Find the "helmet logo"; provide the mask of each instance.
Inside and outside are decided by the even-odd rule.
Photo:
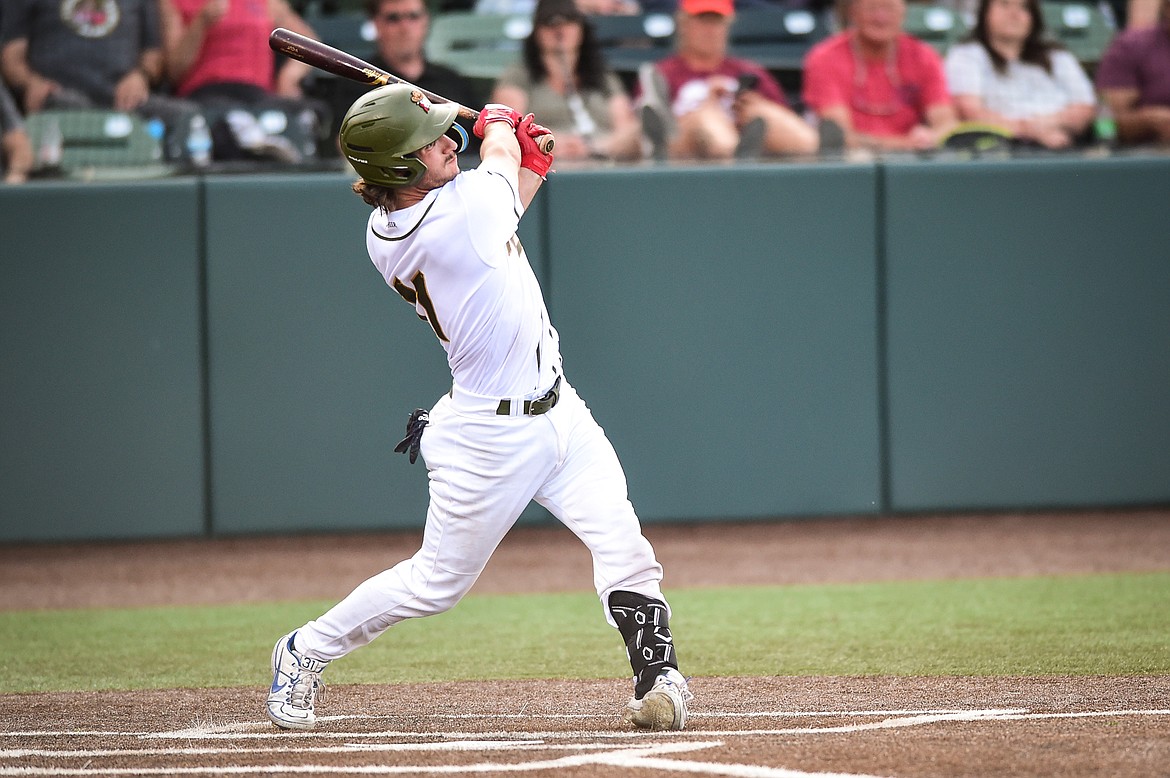
[[[410,96],[411,101],[419,106],[424,112],[429,113],[432,107],[432,104],[428,98],[419,90],[412,90]]]

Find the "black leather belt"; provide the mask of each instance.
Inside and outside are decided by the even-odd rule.
[[[523,400],[522,415],[541,415],[552,409],[559,400],[559,387],[562,379],[559,375],[550,390],[540,398],[533,400]],[[496,412],[497,415],[511,415],[512,408],[510,399],[504,399],[499,402]]]

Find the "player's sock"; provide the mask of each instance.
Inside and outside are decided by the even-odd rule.
[[[668,613],[665,603],[636,593],[625,591],[614,591],[609,598],[609,609],[626,644],[627,652],[635,678],[635,699],[641,699],[652,687],[658,675],[668,668],[678,669],[677,657],[668,623]]]

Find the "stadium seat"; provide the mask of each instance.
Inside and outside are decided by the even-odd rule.
[[[372,22],[367,19],[363,11],[348,10],[326,15],[308,14],[304,19],[317,34],[318,39],[334,47],[363,58],[367,57],[373,51],[375,34]]]
[[[825,11],[755,7],[738,11],[731,32],[730,53],[734,56],[750,59],[773,71],[789,70],[798,71],[802,69],[804,57],[814,45],[828,36],[831,30],[829,13]]]
[[[350,13],[364,15],[365,11],[365,0],[290,0],[290,4],[301,16],[306,18],[311,15],[319,15],[326,16]]]
[[[1082,64],[1093,66],[1099,62],[1104,51],[1111,41],[1116,31],[1113,24],[1100,7],[1080,2],[1049,2],[1042,3],[1045,24],[1050,35],[1066,46]]]
[[[671,52],[675,25],[672,16],[665,14],[651,13],[644,15],[613,15],[591,16],[590,20],[607,63],[615,72],[625,75],[634,75],[643,62],[657,61]]]
[[[962,39],[968,32],[967,26],[960,15],[950,8],[935,5],[910,3],[907,8],[904,26],[905,31],[934,47],[940,54],[944,54],[952,44]]]
[[[530,17],[526,16],[453,12],[433,16],[426,54],[431,60],[454,68],[470,78],[494,80],[510,65],[521,58],[522,42],[532,29]]]
[[[149,123],[136,115],[110,110],[94,109],[90,110],[52,110],[33,114],[26,118],[26,125],[37,159],[36,170],[40,173],[51,173],[56,167],[62,175],[77,178],[142,178],[170,175],[175,169],[163,161],[162,125],[154,122]],[[51,137],[60,134],[59,160],[46,159],[47,146],[55,146]]]

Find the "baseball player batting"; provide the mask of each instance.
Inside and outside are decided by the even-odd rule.
[[[670,611],[660,589],[662,569],[627,497],[626,477],[610,442],[563,373],[558,334],[550,321],[539,285],[515,230],[553,163],[534,140],[550,134],[533,119],[502,105],[486,105],[472,131],[482,139],[480,166],[461,173],[457,155],[468,139],[455,121],[458,105],[434,103],[411,85],[393,84],[372,90],[353,104],[340,125],[340,148],[361,179],[352,187],[372,208],[365,237],[370,257],[389,285],[429,324],[446,352],[454,384],[429,411],[415,410],[397,451],[422,454],[429,473],[429,503],[422,545],[416,555],[366,580],[330,611],[278,639],[272,653],[273,677],[266,714],[279,728],[308,730],[316,724],[315,702],[327,664],[362,646],[404,619],[434,615],[452,608],[471,588],[495,549],[533,498],[578,536],[593,554],[594,584],[606,618],[624,640],[634,676],[634,694],[622,713],[622,721],[645,729],[684,729],[691,693],[680,671],[668,622]]]

